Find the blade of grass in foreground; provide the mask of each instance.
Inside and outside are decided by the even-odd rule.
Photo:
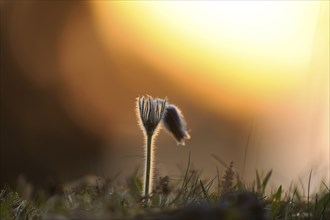
[[[210,155],[221,164],[227,169],[229,168],[229,165],[225,162],[219,157],[216,155],[211,153]]]
[[[178,194],[169,204],[170,205],[174,204],[179,198],[182,194],[183,189],[184,189],[187,184],[186,182],[187,180],[188,173],[190,169],[191,157],[191,151],[189,151],[188,158],[187,166],[185,174],[181,187],[181,189]]]

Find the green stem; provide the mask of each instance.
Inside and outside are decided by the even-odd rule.
[[[147,145],[145,167],[145,184],[144,195],[146,199],[146,203],[148,203],[149,199],[149,193],[151,185],[151,165],[152,143],[152,134],[148,134],[147,137]]]

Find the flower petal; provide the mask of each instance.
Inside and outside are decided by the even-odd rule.
[[[156,130],[159,123],[163,117],[163,115],[165,111],[166,102],[166,98],[164,99],[154,99],[150,96],[144,96],[137,98],[137,111],[140,127],[144,130],[147,135],[152,135],[155,131]]]

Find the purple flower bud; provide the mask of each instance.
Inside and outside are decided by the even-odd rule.
[[[178,145],[185,145],[185,140],[190,138],[189,134],[188,134],[185,121],[183,116],[181,112],[176,106],[172,105],[166,105],[166,110],[162,121],[166,130],[170,132],[174,137],[177,141]]]

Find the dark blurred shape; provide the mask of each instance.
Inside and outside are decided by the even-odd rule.
[[[226,220],[266,220],[270,219],[264,205],[259,200],[255,194],[248,192],[241,192],[229,193],[223,196],[223,197],[218,203],[213,205],[209,204],[196,204],[189,206],[185,208],[152,216],[147,219],[162,220],[187,220],[185,219],[194,220],[219,220],[217,219]],[[144,219],[139,217],[135,219]]]
[[[164,176],[166,177],[159,177],[158,182],[156,187],[156,191],[159,193],[164,194],[162,195],[168,196],[172,190],[171,186],[170,185],[170,180],[169,176]]]
[[[3,1],[1,5],[1,104],[0,112],[1,164],[0,186],[7,184],[14,185],[19,174],[23,174],[27,179],[37,185],[53,187],[59,181],[64,181],[81,175],[87,172],[97,170],[97,163],[102,153],[101,148],[102,141],[96,136],[83,129],[72,120],[60,100],[58,94],[58,81],[57,76],[58,68],[56,58],[56,43],[59,33],[68,14],[74,6],[81,3],[73,2],[59,2],[49,1],[41,2]],[[34,78],[26,77],[32,73]]]

